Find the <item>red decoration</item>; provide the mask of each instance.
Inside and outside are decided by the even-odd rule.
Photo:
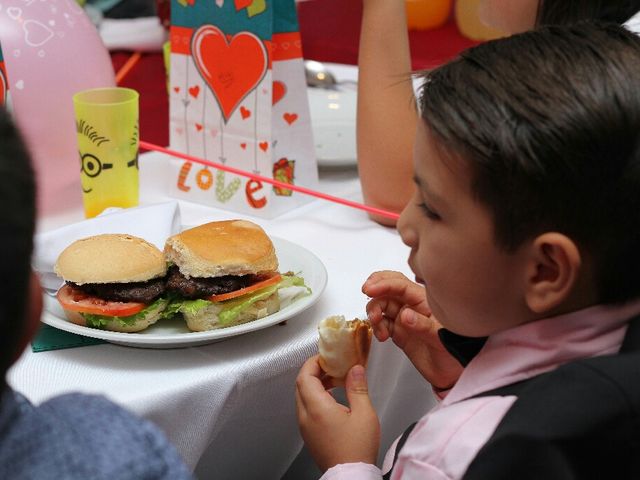
[[[217,27],[210,25],[204,25],[194,32],[192,43],[192,55],[197,68],[214,95],[225,119],[227,121],[245,97],[255,89],[267,71],[267,51],[262,41],[255,34],[248,32],[240,32],[236,34],[228,41],[226,35]]]
[[[189,88],[189,94],[195,99],[197,99],[198,96],[200,91],[200,87],[197,85],[196,85]]]
[[[182,166],[180,170],[178,179],[177,188],[182,191],[186,192],[190,191],[191,187],[186,185],[186,180],[189,173],[192,167],[192,163],[186,162]]]
[[[245,188],[245,192],[247,200],[250,206],[256,209],[262,208],[266,205],[267,201],[265,196],[257,198],[253,194],[263,189],[263,184],[258,180],[254,179],[250,179],[246,184]]]
[[[290,125],[294,123],[298,118],[298,115],[294,113],[285,113],[283,116],[284,120]]]
[[[285,95],[287,90],[286,86],[283,82],[279,81],[273,81],[272,101],[272,105],[274,105],[280,101]]]

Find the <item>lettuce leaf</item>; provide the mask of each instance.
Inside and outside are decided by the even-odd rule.
[[[87,325],[92,328],[105,329],[109,321],[119,321],[121,326],[130,326],[149,315],[166,306],[170,302],[165,298],[159,298],[144,309],[137,313],[129,316],[119,317],[82,313],[81,314],[85,320]]]
[[[177,297],[173,297],[162,315],[165,317],[169,317],[179,313],[190,315],[197,315],[199,311],[215,303],[222,307],[218,315],[219,321],[221,325],[226,325],[232,323],[242,312],[251,307],[255,303],[268,297],[280,289],[293,286],[304,287],[307,291],[306,295],[311,294],[311,289],[304,284],[304,279],[298,276],[291,274],[283,274],[281,281],[274,285],[249,293],[245,295],[221,302],[212,302],[204,299],[188,300]]]
[[[219,325],[224,326],[233,322],[242,312],[250,307],[257,302],[267,298],[277,291],[279,283],[278,284],[262,289],[256,292],[235,298],[221,303],[223,306],[222,310],[218,313]]]

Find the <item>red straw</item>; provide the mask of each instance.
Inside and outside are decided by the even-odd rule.
[[[116,74],[115,79],[117,85],[120,85],[125,76],[131,71],[141,58],[141,52],[134,52],[129,59],[122,66]]]
[[[213,162],[143,141],[140,141],[140,147],[147,150],[157,151],[195,163],[206,165],[224,171],[270,184],[282,188],[291,190],[333,202],[396,220],[399,218],[399,214],[345,199],[337,197],[296,185],[276,180],[222,164]]]

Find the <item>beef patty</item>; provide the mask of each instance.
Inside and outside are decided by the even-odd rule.
[[[262,278],[257,275],[230,276],[232,275],[209,278],[201,277],[193,277],[187,278],[180,272],[178,267],[174,265],[169,269],[167,277],[167,290],[177,292],[182,296],[189,299],[204,298],[237,290],[252,285]]]
[[[165,281],[164,277],[160,277],[142,282],[116,283],[94,284],[84,284],[80,285],[70,282],[66,282],[71,286],[87,294],[111,301],[151,303],[165,292]]]

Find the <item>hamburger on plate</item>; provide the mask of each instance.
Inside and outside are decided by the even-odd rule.
[[[308,294],[309,290],[304,284],[303,279],[290,273],[282,274],[278,272],[278,261],[273,243],[261,227],[254,223],[243,220],[228,220],[208,223],[184,231],[169,238],[166,242],[164,253],[170,265],[167,277],[167,290],[171,296],[171,302],[167,310],[167,314],[180,313],[185,317],[188,328],[194,331],[204,331],[233,326],[261,318],[281,310],[281,289],[296,287],[295,298]]]
[[[59,256],[53,271],[65,280],[65,285],[57,292],[57,298],[70,321],[83,326],[121,332],[138,332],[153,324],[161,318],[168,302],[164,297],[165,287],[166,263],[163,253],[156,247],[143,239],[128,234],[103,234],[85,238],[71,243]]]

